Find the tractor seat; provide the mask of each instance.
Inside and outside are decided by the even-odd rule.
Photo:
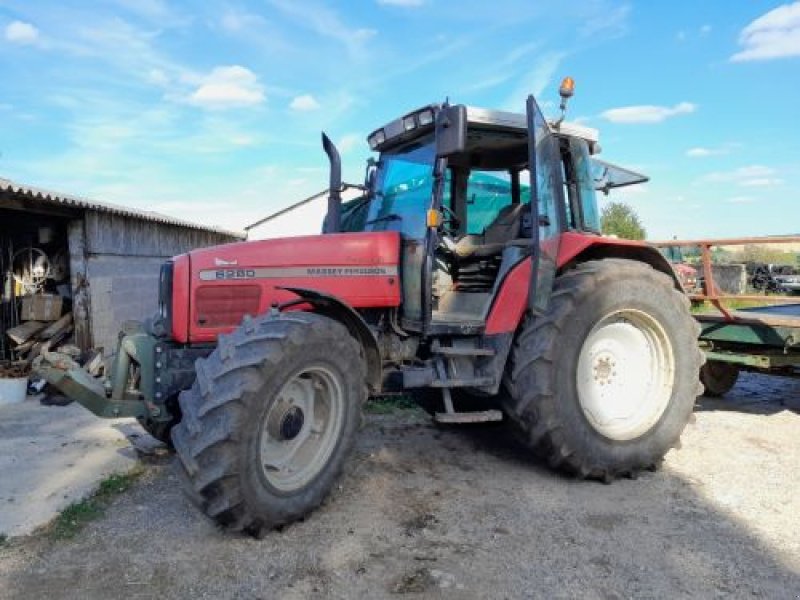
[[[523,210],[526,206],[521,203],[508,205],[502,208],[495,219],[485,229],[483,235],[468,234],[458,241],[453,250],[460,262],[468,262],[500,254],[507,243],[520,237]]]

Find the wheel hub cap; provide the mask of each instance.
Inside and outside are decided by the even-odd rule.
[[[611,356],[606,354],[604,354],[596,358],[593,368],[594,378],[600,385],[607,385],[612,382],[612,378],[616,376],[616,371],[614,371],[615,362]]]
[[[284,413],[280,421],[280,437],[284,440],[291,440],[297,437],[303,427],[304,419],[304,412],[298,407],[292,407]]]

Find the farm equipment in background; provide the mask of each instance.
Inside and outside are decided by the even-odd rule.
[[[604,162],[602,187],[595,180],[598,132],[558,120],[548,123],[531,95],[524,115],[448,104],[424,106],[375,130],[367,139],[371,150],[380,154],[368,169],[366,196],[342,218],[339,153],[325,135],[322,142],[330,161],[330,194],[323,235],[230,244],[173,257],[162,269],[159,316],[151,323],[126,325],[110,378],[104,383],[75,370],[43,367],[48,380],[100,416],[136,416],[151,433],[174,444],[185,490],[207,515],[227,529],[258,534],[303,517],[326,497],[353,445],[366,397],[400,392],[414,396],[443,424],[507,420],[526,444],[556,467],[578,476],[608,481],[653,467],[677,441],[702,390],[697,379],[702,357],[696,345],[697,325],[668,261],[651,245],[601,236],[595,193],[647,179]],[[507,193],[485,194],[488,175],[506,182]],[[562,112],[574,86],[569,77],[562,86]]]
[[[717,284],[712,248],[725,248],[729,251],[742,247],[788,245],[797,248],[800,244],[800,236],[773,236],[760,238],[718,239],[653,242],[654,246],[661,248],[700,248],[702,288],[689,292],[690,300],[699,306],[709,303],[714,310],[697,312],[695,316],[701,326],[699,341],[707,359],[701,370],[701,379],[707,396],[722,396],[734,386],[741,371],[752,371],[772,375],[800,377],[800,304],[797,297],[789,294],[800,288],[800,280],[793,265],[772,265],[760,262],[744,261],[740,264],[747,287],[742,293],[727,293]]]
[[[680,246],[663,246],[660,249],[672,266],[683,288],[688,292],[696,291],[702,288],[702,282],[698,277],[698,273],[697,269],[686,261],[684,255]]]
[[[769,294],[780,294],[784,293],[789,294],[800,292],[800,275],[798,275],[796,268],[789,265],[774,265],[763,263],[746,264],[749,278],[749,283],[752,288],[757,291]]]

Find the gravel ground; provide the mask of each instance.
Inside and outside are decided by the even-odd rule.
[[[369,416],[348,469],[332,497],[307,520],[258,540],[219,532],[184,500],[166,463],[151,464],[141,482],[114,503],[106,516],[69,541],[53,542],[39,536],[0,547],[0,598],[113,598],[376,598],[406,594],[412,597],[491,598],[601,598],[751,597],[800,598],[800,435],[800,381],[745,375],[726,401],[700,399],[695,422],[686,431],[682,450],[670,452],[662,470],[608,485],[578,481],[553,474],[518,446],[498,426],[440,431],[417,411]]]

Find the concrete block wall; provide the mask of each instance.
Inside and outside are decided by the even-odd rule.
[[[718,288],[723,292],[727,294],[745,294],[747,287],[747,278],[745,265],[741,264],[732,264],[728,265],[714,264],[712,270],[714,281]]]
[[[119,331],[123,322],[131,320],[141,321],[154,316],[157,310],[159,273],[162,263],[171,257],[197,248],[239,241],[230,234],[194,229],[95,212],[87,212],[84,219],[86,269],[89,295],[89,318],[93,348],[102,348],[106,357],[115,353]]]
[[[114,352],[121,325],[128,320],[141,320],[154,316],[157,310],[158,294],[158,275],[163,258],[94,255],[88,258],[88,273],[90,296],[90,317],[92,325],[93,341],[96,348],[102,347],[106,357]]]

